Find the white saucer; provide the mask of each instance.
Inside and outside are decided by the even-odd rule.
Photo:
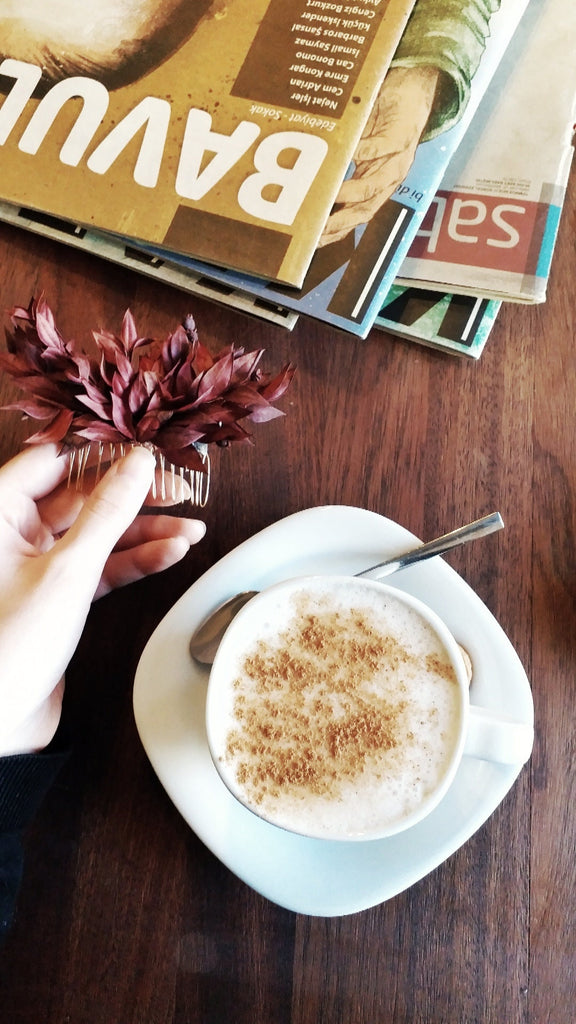
[[[189,636],[211,610],[237,591],[262,588],[284,578],[307,573],[355,573],[402,551],[419,541],[406,529],[374,512],[347,506],[323,506],[299,512],[273,525],[243,543],[211,568],[181,597],[155,630],[140,659],[134,684],[134,711],[140,738],[157,775],[176,807],[206,846],[243,881],[274,902],[295,912],[320,916],[338,916],[358,912],[388,900],[429,873],[455,851],[486,821],[513,785],[522,765],[505,766],[465,757],[445,798],[426,820],[397,836],[363,843],[332,842],[302,838],[272,826],[243,808],[226,789],[213,765],[207,745],[205,726],[205,702],[208,671],[195,666],[188,653]],[[447,563],[437,557],[388,577],[386,581],[422,599],[437,611],[470,654],[474,668],[472,700],[533,726],[532,694],[526,674],[505,633],[480,599]]]

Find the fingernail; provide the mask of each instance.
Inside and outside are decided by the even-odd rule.
[[[182,477],[175,472],[168,474],[166,488],[169,498],[174,504],[186,502],[192,496],[192,490],[188,482]],[[161,478],[161,474],[157,474]]]
[[[197,539],[199,542],[205,536],[207,528],[206,523],[202,521],[198,520],[194,520],[195,526],[196,524],[198,534]]]
[[[52,549],[56,542],[55,538],[50,530],[42,524],[38,530],[36,536],[32,542],[35,548],[41,553],[45,553]]]
[[[191,546],[196,544],[202,540],[206,533],[206,524],[199,520],[187,519],[183,521],[182,528],[189,544]]]
[[[148,469],[155,467],[156,461],[153,453],[148,449],[141,445],[135,445],[128,450],[125,456],[116,463],[120,472],[130,472],[137,469],[137,462],[142,467],[146,464]]]

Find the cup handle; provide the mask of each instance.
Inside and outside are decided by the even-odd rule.
[[[506,765],[524,765],[528,760],[532,751],[534,736],[533,725],[519,722],[512,718],[475,705],[470,705],[468,730],[463,752],[465,755]]]

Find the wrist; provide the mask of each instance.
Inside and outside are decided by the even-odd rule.
[[[8,731],[0,730],[0,756],[37,753],[45,749],[53,739],[57,731],[61,716],[64,685],[63,677],[48,698],[19,724]]]

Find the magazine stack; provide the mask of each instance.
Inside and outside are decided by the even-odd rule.
[[[480,356],[503,302],[544,302],[571,161],[576,89],[576,10],[559,0],[464,0],[458,7],[430,0],[207,0],[195,4],[166,0],[152,25],[137,2],[125,4],[123,43],[108,37],[107,20],[80,43],[55,2],[53,16],[39,26],[28,13],[11,17],[0,73],[0,219],[46,235],[182,289],[292,329],[299,317],[312,317],[362,339],[374,328],[472,359]]]

